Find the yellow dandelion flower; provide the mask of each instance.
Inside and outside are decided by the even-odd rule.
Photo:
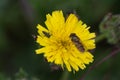
[[[74,71],[79,71],[79,68],[84,69],[86,68],[86,64],[90,64],[88,63],[93,62],[93,55],[88,51],[95,48],[95,33],[90,33],[89,30],[90,27],[86,27],[88,26],[85,24],[83,24],[83,22],[78,20],[78,18],[74,15],[76,14],[71,14],[67,17],[66,21],[65,19],[62,11],[54,11],[53,10],[52,15],[48,14],[46,16],[47,20],[45,22],[47,29],[42,26],[38,24],[37,29],[38,27],[38,33],[39,35],[37,37],[37,43],[44,47],[41,48],[36,50],[36,54],[41,54],[43,53],[45,58],[46,58],[48,62],[53,63],[59,65],[63,68],[66,66],[66,67],[68,70],[69,71],[76,70]]]

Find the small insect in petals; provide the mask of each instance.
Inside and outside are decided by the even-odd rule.
[[[50,38],[51,35],[47,32],[43,31],[42,32],[46,37]]]
[[[79,51],[82,52],[86,51],[85,50],[85,48],[84,48],[82,43],[81,43],[80,39],[75,33],[71,33],[69,37],[71,38],[71,40]]]

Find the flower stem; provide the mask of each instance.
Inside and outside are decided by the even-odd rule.
[[[96,43],[100,42],[101,40],[105,39],[106,35],[104,34],[99,34],[101,35],[97,36],[95,40],[96,40]]]
[[[117,49],[113,51],[109,54],[103,58],[99,61],[95,62],[91,67],[89,67],[88,71],[84,74],[83,75],[80,79],[81,80],[85,80],[86,76],[94,69],[101,64],[107,60],[120,52],[120,48]]]
[[[66,70],[65,70],[62,75],[61,79],[59,80],[68,80],[69,74],[70,73]]]

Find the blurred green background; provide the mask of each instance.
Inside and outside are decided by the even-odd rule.
[[[46,19],[46,14],[51,12],[55,10],[63,10],[64,14],[65,14],[70,11],[75,10],[78,15],[79,15],[81,20],[91,27],[91,29],[89,30],[96,32],[97,36],[99,36],[100,35],[99,30],[99,25],[106,14],[110,13],[110,12],[114,14],[119,14],[120,12],[120,0],[0,0],[0,80],[23,80],[21,77],[28,77],[24,80],[62,80],[65,75],[64,71],[51,71],[51,69],[49,65],[44,59],[42,55],[36,55],[35,53],[35,49],[37,49],[38,45],[33,37],[35,35],[37,35],[37,31],[36,26],[38,24],[45,25],[44,22]],[[84,80],[119,80],[120,78],[120,61],[119,63],[120,58],[120,54],[117,54],[95,68],[85,76]],[[110,45],[112,44],[107,43],[106,39],[103,40],[97,43],[97,47],[95,51],[93,53],[95,61],[99,60],[103,58],[107,55],[111,53],[111,51],[115,45]],[[66,80],[82,80],[81,78],[87,71],[92,64],[91,64],[89,65],[88,65],[86,70],[81,70],[75,74],[71,73],[67,74],[67,76]]]

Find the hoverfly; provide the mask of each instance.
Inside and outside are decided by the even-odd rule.
[[[43,31],[42,32],[46,37],[50,38],[51,35],[47,32]]]
[[[85,50],[85,48],[84,48],[82,43],[81,43],[80,39],[75,33],[71,33],[69,37],[71,38],[71,40],[79,51],[82,52],[86,51]]]

